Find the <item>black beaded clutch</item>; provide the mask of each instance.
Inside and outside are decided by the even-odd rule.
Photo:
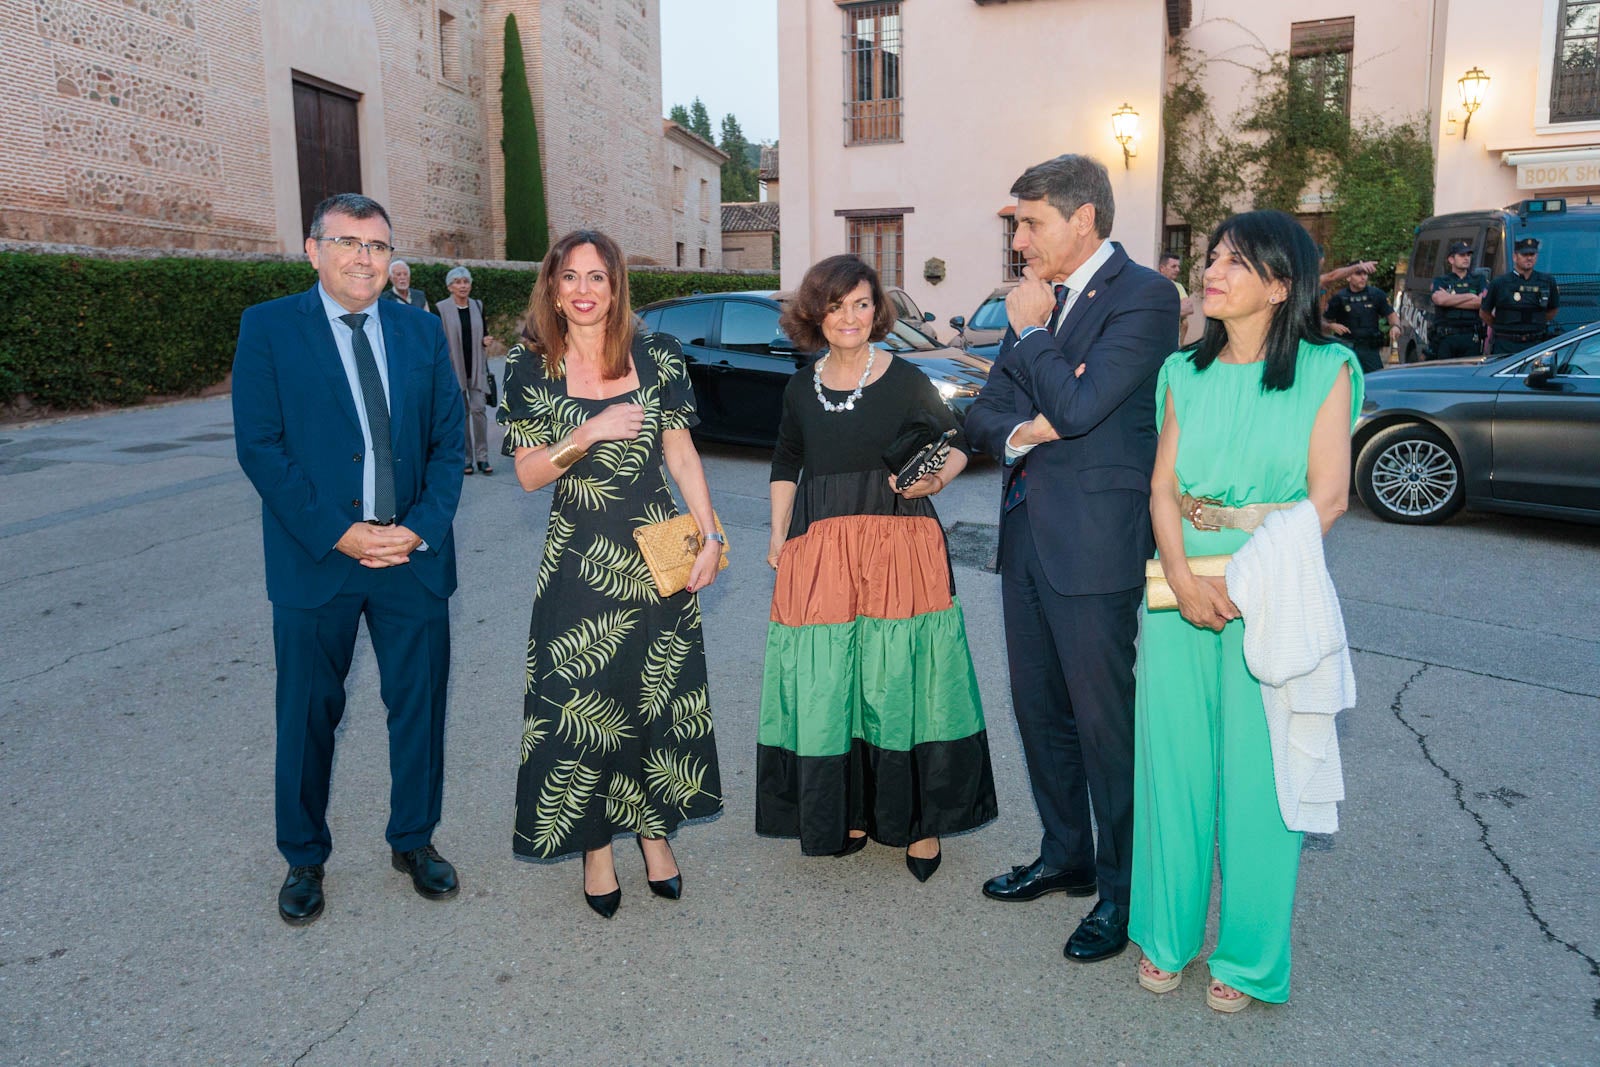
[[[958,431],[952,429],[941,432],[935,428],[919,423],[902,432],[883,454],[884,463],[893,475],[896,489],[902,492],[921,479],[943,469],[949,457],[952,440]]]

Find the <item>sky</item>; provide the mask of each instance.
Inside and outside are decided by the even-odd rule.
[[[663,98],[664,114],[676,103],[688,108],[696,95],[706,104],[714,134],[720,139],[720,121],[725,114],[734,113],[749,143],[778,140],[778,110],[776,0],[660,0]]]

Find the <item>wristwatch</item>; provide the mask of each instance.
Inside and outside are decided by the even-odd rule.
[[[708,542],[715,542],[721,545],[725,548],[727,544],[726,537],[721,533],[716,531],[703,535],[703,539]]]

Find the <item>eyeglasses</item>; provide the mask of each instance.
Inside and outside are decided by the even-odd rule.
[[[386,258],[392,254],[393,250],[392,246],[385,242],[381,241],[362,242],[357,238],[349,236],[336,236],[334,237],[319,237],[313,238],[319,242],[332,243],[342,251],[353,255],[361,251],[365,251],[375,258]]]

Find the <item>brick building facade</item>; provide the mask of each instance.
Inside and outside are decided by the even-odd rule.
[[[11,105],[0,119],[0,240],[297,253],[304,237],[305,203],[324,186],[359,189],[383,202],[395,220],[396,241],[404,254],[493,259],[504,256],[500,92],[505,18],[517,15],[539,127],[551,227],[556,234],[583,225],[607,230],[638,258],[669,265],[674,259],[672,181],[662,125],[658,0],[0,0],[0,25],[7,26],[0,67]]]

